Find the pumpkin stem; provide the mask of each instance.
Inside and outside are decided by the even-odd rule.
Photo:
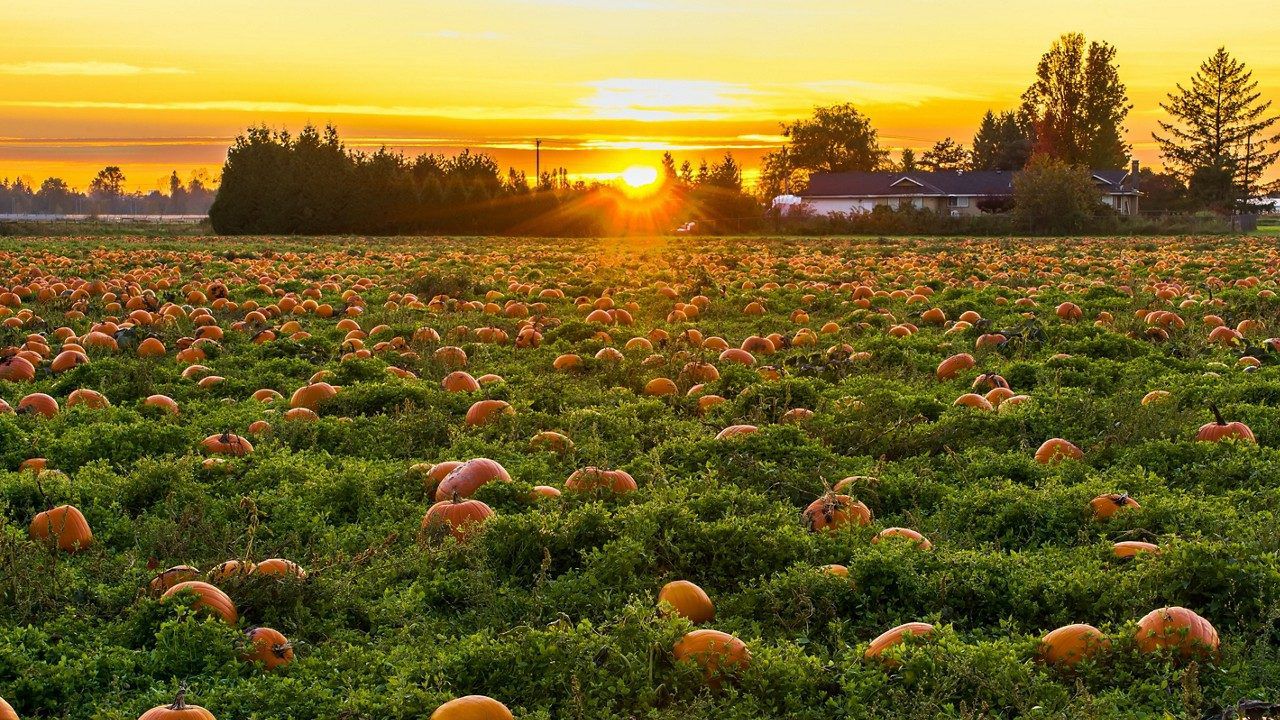
[[[1127,504],[1129,500],[1129,496],[1127,492],[1124,492],[1114,499],[1114,501],[1117,506],[1123,506]]]
[[[1215,403],[1209,402],[1209,407],[1214,415],[1217,425],[1222,426],[1226,426],[1227,424]]]
[[[172,704],[169,709],[174,710],[183,710],[187,708],[185,700],[187,691],[187,687],[184,682],[180,687]]]
[[[278,657],[282,659],[284,658],[287,652],[293,648],[293,644],[291,643],[275,644],[272,648],[273,653]]]
[[[461,503],[459,492],[455,489],[452,493],[451,503],[456,504]]]

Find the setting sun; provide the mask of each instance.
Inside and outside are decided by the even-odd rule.
[[[653,185],[658,181],[658,172],[655,168],[646,166],[633,166],[628,168],[622,173],[621,177],[626,186],[630,189],[635,190],[643,189]]]

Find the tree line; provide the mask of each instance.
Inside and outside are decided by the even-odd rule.
[[[1105,42],[1088,42],[1081,33],[1067,33],[1053,43],[1037,65],[1035,77],[1015,109],[985,112],[968,148],[948,136],[919,155],[908,147],[896,159],[882,146],[871,120],[850,103],[815,109],[812,117],[781,125],[788,144],[764,157],[759,191],[766,197],[802,191],[811,173],[888,170],[915,171],[1016,171],[1029,167],[1035,158],[1077,168],[1116,169],[1126,167],[1132,147],[1124,140],[1124,123],[1132,107],[1119,72],[1115,48]],[[1140,173],[1144,210],[1155,213],[1209,210],[1224,212],[1251,210],[1254,199],[1279,188],[1264,182],[1265,173],[1280,156],[1280,134],[1274,129],[1280,117],[1270,112],[1271,102],[1263,100],[1250,70],[1221,47],[1197,71],[1186,86],[1179,84],[1160,107],[1169,115],[1153,138],[1160,149],[1166,171],[1160,173],[1144,168]]]
[[[50,177],[36,186],[22,179],[0,179],[0,214],[103,215],[120,214],[167,215],[205,215],[214,201],[216,189],[204,171],[193,172],[185,184],[176,171],[170,175],[167,193],[160,190],[130,192],[126,190],[127,178],[119,166],[107,166],[98,172],[85,192],[73,188],[62,178]]]
[[[336,128],[306,126],[297,135],[263,126],[250,128],[231,146],[223,170],[220,190],[209,212],[213,228],[220,234],[501,234],[583,236],[667,232],[676,225],[692,221],[707,229],[742,230],[761,218],[762,208],[742,187],[742,168],[730,153],[714,165],[703,162],[696,171],[687,163],[678,169],[669,154],[662,158],[666,181],[643,197],[632,196],[617,185],[571,180],[566,168],[556,168],[531,181],[514,167],[504,172],[490,155],[465,150],[453,156],[425,153],[412,158],[384,148],[371,152],[346,149]]]

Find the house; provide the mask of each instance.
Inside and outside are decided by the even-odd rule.
[[[994,171],[885,171],[877,172],[816,173],[810,176],[808,188],[799,195],[817,215],[869,212],[879,205],[897,209],[912,206],[958,216],[980,214],[983,207],[1009,201],[1013,193],[1013,179],[1018,172]],[[1129,170],[1092,170],[1092,177],[1107,204],[1122,215],[1136,215],[1138,211],[1138,163],[1134,161]]]

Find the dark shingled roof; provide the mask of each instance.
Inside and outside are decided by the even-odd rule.
[[[923,172],[868,172],[816,173],[810,176],[808,189],[800,194],[804,197],[867,197],[900,195],[943,196],[961,195],[976,196],[1000,196],[1012,194],[1012,181],[1017,172],[989,171],[957,171]],[[1114,193],[1134,193],[1127,170],[1104,170],[1092,172],[1105,192]]]

